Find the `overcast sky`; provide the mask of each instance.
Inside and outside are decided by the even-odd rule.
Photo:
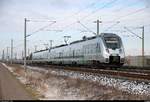
[[[27,46],[30,50],[30,52],[34,50],[34,46],[37,45],[38,50],[45,48],[44,44],[49,44],[49,40],[54,40],[53,46],[65,43],[63,37],[65,35],[70,35],[71,37],[70,42],[81,39],[83,35],[90,36],[94,35],[86,29],[80,24],[76,21],[79,21],[91,30],[91,31],[96,32],[96,23],[92,23],[99,18],[102,22],[100,25],[100,32],[110,32],[118,34],[122,38],[126,53],[126,55],[141,55],[141,40],[135,36],[125,30],[124,25],[140,36],[142,35],[141,29],[133,29],[136,27],[145,26],[145,54],[150,55],[150,45],[149,47],[150,42],[149,37],[150,39],[150,0],[0,0],[0,36],[1,34],[0,41],[0,54],[2,54],[2,50],[7,48],[7,46],[10,47],[10,40],[13,39],[14,41],[14,53],[17,53],[20,58],[23,48],[24,24],[24,18],[31,20],[27,24],[27,34],[34,34],[27,38]],[[57,21],[54,24],[50,21]],[[118,20],[121,23],[117,23]],[[40,28],[44,28],[40,30]]]

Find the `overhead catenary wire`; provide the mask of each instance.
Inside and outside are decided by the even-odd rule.
[[[52,22],[52,23],[45,26],[35,31],[30,34],[29,34],[25,37],[28,37],[42,30],[43,30],[49,26],[50,26],[55,23],[57,22],[55,21],[50,21],[48,22]],[[16,49],[24,44],[21,44],[24,42],[22,42],[22,43],[18,45],[13,48]],[[27,21],[34,22],[38,22],[38,20],[29,20]],[[39,21],[42,22],[44,21]]]
[[[76,23],[78,22],[76,20],[75,22],[71,22],[73,23],[67,25],[63,27],[63,29],[67,28],[75,24]]]
[[[96,35],[96,33],[91,30],[79,21],[78,22],[81,26],[85,28],[90,32],[91,32]]]
[[[107,3],[103,6],[93,11],[89,14],[78,20],[80,20],[84,19],[84,20],[91,15],[99,11],[100,10],[101,10],[110,5],[116,2],[117,1],[119,0],[114,0],[112,1]],[[139,12],[144,10],[145,8],[141,8],[143,9],[140,9],[131,13],[132,14]],[[130,15],[131,14],[127,14],[127,15],[120,17],[116,19],[118,22],[118,19],[121,19],[126,16]],[[65,28],[72,25],[76,23],[77,22],[74,22],[64,27]],[[147,8],[149,7],[145,7]],[[114,19],[114,21],[115,21],[115,20]]]
[[[126,27],[124,27],[125,29],[137,37],[141,39],[143,39],[143,38],[139,36]]]
[[[119,20],[120,20],[124,18],[135,14],[141,12],[147,8],[149,8],[147,5],[146,7],[138,9],[138,10],[131,12],[123,16],[117,18],[112,21]]]
[[[27,20],[30,22],[54,22],[56,21],[46,20],[40,20],[34,19],[36,20]]]
[[[145,6],[144,8],[139,9],[127,14],[127,15],[123,15],[124,16],[118,17],[118,18],[114,19],[114,21],[120,19],[130,16],[130,15],[134,15],[134,14],[138,13],[150,7],[149,6]],[[127,8],[133,5],[134,6],[135,4],[138,4],[141,0],[139,0],[131,5],[126,7]],[[119,9],[119,12],[121,9]],[[133,21],[133,19],[130,20]],[[134,20],[135,21],[135,19]],[[139,2],[138,1],[139,1]],[[133,4],[134,4],[134,5]],[[129,21],[129,20],[128,20]]]
[[[141,3],[141,0],[138,0],[132,3],[129,3],[127,7],[121,6],[121,7],[116,9],[116,10],[113,11],[115,12],[119,12],[123,10],[131,7]],[[121,3],[122,3],[122,2],[121,1]]]
[[[108,6],[111,4],[115,3],[116,1],[118,1],[118,0],[114,0],[105,4],[104,6],[101,7],[102,7],[91,12],[91,14],[96,13],[98,11]],[[137,13],[144,10],[145,8],[140,9],[133,12],[127,15],[119,17],[118,19],[115,19],[118,20],[118,19],[122,19],[123,17],[126,17],[132,14]],[[112,26],[109,27],[106,30],[108,30],[113,27],[120,23],[115,23],[115,24],[113,24]],[[76,23],[76,21],[64,27],[65,28],[68,27]],[[83,17],[84,20],[85,20],[85,18],[86,18],[90,16],[89,14],[88,15]],[[82,18],[80,20],[82,19]],[[147,8],[147,7],[146,7]],[[115,21],[115,20],[114,20]],[[118,22],[118,21],[117,21]]]
[[[103,6],[93,11],[89,14],[81,18],[80,20],[83,20],[84,18],[84,20],[93,14],[99,11],[112,4],[116,2],[117,1],[119,0],[113,0],[107,3]]]
[[[93,11],[89,14],[79,19],[80,21],[84,19],[84,21],[86,17],[87,18],[91,15],[95,13],[100,10],[101,10],[110,5],[116,2],[117,1],[119,0],[112,0],[112,1],[107,3],[103,6]],[[76,21],[72,22],[72,23],[67,25],[64,27],[63,28],[63,29],[73,25],[74,24],[78,22]]]
[[[96,0],[96,1],[88,5],[83,9],[78,11],[72,15],[70,16],[68,16],[62,19],[56,21],[64,21],[66,19],[70,18],[71,16],[71,18],[76,16],[83,11],[89,8],[90,7],[95,6],[93,5],[98,4],[96,3],[100,1],[101,0]],[[76,20],[75,22],[72,22],[72,23],[65,26],[62,28],[64,29],[75,24],[76,22],[77,24]]]
[[[142,11],[146,9],[146,8],[150,8],[147,6],[146,7],[139,9],[135,11],[131,12],[126,15],[119,17],[118,18],[113,20],[113,21],[118,20],[120,20],[126,17],[133,15]],[[112,27],[108,27],[107,30],[108,30],[114,26],[112,24]],[[115,23],[114,25],[116,25]]]
[[[85,10],[91,7],[96,5],[99,1],[102,1],[100,0],[95,0],[95,2],[92,2],[92,3],[88,5],[84,8],[82,10],[80,9],[75,13],[62,19],[56,20],[58,21],[62,21],[71,17],[71,18],[76,16]]]
[[[34,34],[39,32],[52,25],[57,22],[55,21],[52,22],[52,23],[42,27],[39,29],[27,35],[26,37],[28,37]]]
[[[120,23],[119,21],[114,24],[110,26],[105,30],[103,31],[107,31]]]
[[[19,44],[14,47],[15,50],[17,51],[19,47],[22,47],[23,46],[23,42]],[[45,43],[40,40],[37,40],[31,43],[37,43],[38,41],[38,45],[44,44]],[[28,42],[30,41],[29,39]],[[40,43],[42,44],[39,44]],[[33,48],[32,47],[32,49],[33,49]],[[21,49],[21,51],[22,51],[22,50]],[[32,52],[32,51],[31,50],[31,52]]]

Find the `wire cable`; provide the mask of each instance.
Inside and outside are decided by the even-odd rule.
[[[119,21],[109,27],[105,30],[103,31],[107,31],[120,23]]]
[[[80,20],[84,19],[85,21],[85,17],[86,18],[100,10],[101,10],[110,5],[116,2],[117,1],[119,0],[112,0],[112,1],[107,3],[103,6],[93,11],[89,14],[78,20],[82,21]],[[68,27],[78,22],[76,21],[70,24],[65,26],[64,28]]]
[[[127,14],[128,15],[126,15],[119,17],[118,18],[113,20],[113,21],[117,20],[121,20],[121,19],[132,15],[140,12],[146,9],[146,8],[150,8],[148,6],[143,8],[142,8],[132,12]],[[113,25],[112,26],[112,27],[108,27],[107,30],[108,30],[113,27],[115,25],[117,25],[115,24]]]
[[[79,21],[78,22],[81,26],[85,28],[90,32],[91,32],[96,35],[96,33],[91,30]]]
[[[80,19],[80,20],[84,19],[84,21],[86,17],[87,18],[93,14],[99,11],[100,10],[101,10],[110,5],[116,2],[117,1],[119,0],[112,0],[112,1],[107,3],[103,6],[93,11],[89,14]]]
[[[126,15],[119,17],[116,19],[114,20],[119,20],[126,17],[133,15],[137,13],[141,12],[147,8],[148,8],[150,7],[146,7],[139,9],[130,13],[129,13]]]
[[[143,39],[143,38],[139,36],[126,27],[124,27],[125,29],[137,37],[141,39]]]
[[[56,21],[43,27],[35,31],[30,34],[29,34],[25,37],[28,37],[34,34],[39,32],[40,31],[41,31],[50,26],[54,24],[55,22],[56,24]]]
[[[96,5],[97,3],[98,2],[102,0],[96,0],[96,1],[88,5],[84,8],[81,10],[82,9],[79,10],[75,13],[62,19],[61,19],[57,21],[62,21],[67,19],[71,17],[75,17],[76,16],[85,10]]]

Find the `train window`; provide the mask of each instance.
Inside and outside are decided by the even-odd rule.
[[[78,56],[80,56],[80,50],[78,50]]]
[[[84,53],[87,54],[87,46],[85,44],[84,49]]]
[[[93,47],[93,53],[96,53],[96,44],[93,44],[94,49]]]
[[[92,48],[90,52],[91,52],[92,55],[93,51]]]
[[[59,52],[59,59],[61,56],[61,52]]]
[[[121,42],[119,38],[117,37],[105,37],[104,39],[105,43],[108,48],[115,49],[120,48],[120,44]]]
[[[85,48],[85,55],[87,52],[87,48]]]
[[[88,45],[88,55],[90,52],[90,45]]]
[[[73,50],[73,59],[75,55],[75,50]]]
[[[90,45],[89,52],[91,55],[93,52],[93,46]]]

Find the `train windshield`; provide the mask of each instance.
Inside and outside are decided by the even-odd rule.
[[[119,38],[120,37],[104,37],[104,40],[107,48],[113,49],[117,49],[121,47],[121,42]]]

